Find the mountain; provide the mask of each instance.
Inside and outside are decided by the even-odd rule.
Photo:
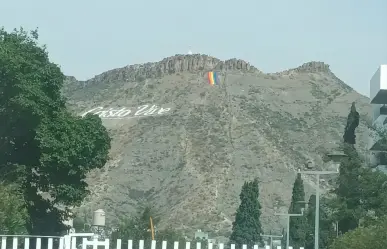
[[[224,61],[205,55],[176,55],[155,63],[129,66],[108,71],[86,81],[78,81],[73,77],[68,77],[63,92],[68,98],[68,107],[80,116],[89,111],[101,116],[113,139],[111,158],[103,170],[92,172],[89,177],[92,193],[81,208],[91,216],[93,210],[100,208],[106,210],[107,220],[113,223],[126,215],[131,215],[139,205],[152,205],[162,217],[159,229],[170,225],[187,233],[192,236],[194,230],[201,229],[209,233],[211,237],[227,237],[230,232],[234,214],[239,203],[239,195],[243,182],[258,177],[260,182],[263,227],[267,231],[271,230],[280,232],[285,220],[273,213],[287,211],[297,169],[309,164],[318,169],[330,167],[321,160],[324,154],[336,149],[341,140],[351,103],[355,101],[363,123],[357,129],[358,148],[365,153],[366,131],[365,121],[370,113],[369,100],[352,89],[334,75],[327,64],[320,62],[310,62],[296,68],[277,73],[266,74],[243,60],[233,59]],[[209,85],[207,77],[207,71],[215,71],[219,76],[219,85]],[[305,177],[307,194],[313,193],[313,178]],[[323,185],[328,188],[327,181]]]

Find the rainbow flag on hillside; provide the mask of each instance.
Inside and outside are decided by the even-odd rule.
[[[209,73],[208,71],[208,76],[209,84],[212,85],[219,85],[219,80],[218,76],[216,72],[210,71]]]

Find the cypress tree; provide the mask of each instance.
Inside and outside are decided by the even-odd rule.
[[[342,161],[340,167],[337,187],[336,192],[339,203],[339,208],[338,212],[339,220],[339,229],[341,233],[345,233],[358,227],[359,223],[359,219],[364,215],[365,210],[363,210],[361,202],[362,202],[362,183],[360,175],[362,175],[362,163],[357,152],[353,147],[349,145],[345,145],[344,149],[345,153],[348,157]]]
[[[261,210],[261,206],[258,199],[259,197],[259,184],[257,178],[253,181],[249,182],[245,182],[243,186],[240,194],[240,198],[241,202],[238,208],[236,213],[235,220],[232,227],[232,233],[230,237],[230,244],[236,244],[240,246],[246,244],[250,248],[254,245],[262,245],[262,239],[260,235],[263,232],[260,221]]]
[[[337,195],[337,199],[339,206],[337,215],[339,218],[339,229],[341,233],[345,233],[358,227],[360,218],[364,212],[362,209],[361,201],[361,180],[360,176],[362,173],[362,162],[354,146],[356,143],[355,129],[359,126],[359,114],[356,110],[354,102],[352,104],[351,109],[347,119],[347,125],[346,125],[343,137],[344,139],[343,150],[347,157],[340,163],[339,176],[337,180],[337,188],[334,190]]]
[[[320,243],[319,244],[319,249],[323,249],[327,248],[330,244],[335,236],[335,232],[333,227],[333,223],[328,214],[326,205],[327,199],[320,199],[320,208],[319,239]],[[316,202],[316,195],[311,195],[309,201],[309,205],[306,214],[306,223],[307,221],[305,236],[306,234],[305,243],[305,249],[314,249],[315,222]]]
[[[343,150],[347,157],[341,161],[339,175],[335,192],[337,198],[333,201],[335,212],[335,218],[339,223],[339,233],[343,234],[359,227],[360,220],[366,223],[378,217],[384,216],[387,204],[385,196],[387,195],[387,188],[385,183],[387,179],[386,175],[378,171],[373,171],[369,168],[363,167],[364,161],[356,150],[354,146],[356,142],[355,130],[359,122],[359,115],[353,103],[347,121],[347,125],[344,132],[344,139]],[[381,131],[376,130],[379,135],[383,138],[382,141],[387,141],[386,136],[386,130]],[[375,218],[367,215],[370,211],[374,211]]]
[[[304,247],[306,238],[306,218],[307,217],[303,216],[290,217],[289,232],[289,240],[290,244],[289,245],[295,248]],[[301,174],[297,174],[297,176],[293,186],[292,196],[291,203],[289,209],[289,214],[300,214],[302,209],[305,205],[305,198],[305,194],[303,181],[301,177]]]
[[[314,236],[315,216],[315,209],[316,199],[316,195],[311,195],[308,202],[308,208],[306,213],[307,223],[306,240],[305,249],[314,249]]]

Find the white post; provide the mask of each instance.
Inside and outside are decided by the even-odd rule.
[[[93,249],[98,249],[98,237],[94,237],[93,242]]]
[[[6,249],[6,237],[2,237],[1,249]]]
[[[121,249],[122,242],[121,239],[117,239],[117,244],[116,248],[119,249]]]
[[[87,238],[83,238],[82,241],[82,249],[87,249],[87,245],[88,241]]]
[[[13,237],[13,243],[12,247],[13,249],[17,249],[18,247],[18,241],[17,237]]]
[[[289,236],[290,230],[290,216],[287,216],[287,230],[286,245],[286,249],[289,249],[289,245],[290,235]]]
[[[64,245],[65,249],[71,249],[71,236],[69,235],[65,235],[64,238]]]
[[[29,238],[25,238],[24,247],[24,249],[29,249],[30,242]],[[63,240],[64,242],[63,238],[60,238],[60,240],[59,249],[64,249],[63,246]]]
[[[71,249],[77,249],[76,246],[76,239],[77,241],[76,237],[70,237],[71,239]]]
[[[53,238],[48,238],[48,249],[53,249]]]
[[[317,174],[316,177],[317,177],[316,188],[316,203],[315,220],[315,249],[319,249],[319,218],[320,200],[320,174]]]
[[[41,238],[36,238],[36,249],[41,249]]]

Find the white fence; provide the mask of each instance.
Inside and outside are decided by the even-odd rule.
[[[67,235],[63,237],[58,237],[18,235],[0,235],[1,239],[1,249],[30,249],[30,239],[34,240],[35,244],[35,249],[90,249],[91,246],[94,249],[104,247],[104,249],[110,249],[110,239],[100,240],[96,238],[90,239],[95,234],[77,234],[75,235]],[[156,243],[161,243],[161,249],[167,249],[167,244],[173,243],[173,249],[178,249],[182,246],[177,241],[173,242],[161,241],[162,242],[151,241],[150,248],[146,248],[144,245],[144,240],[139,240],[138,249],[152,249],[156,249]],[[221,243],[214,245],[213,243],[207,243],[207,249],[214,249],[215,245],[218,249],[225,249],[225,244]],[[256,245],[249,249],[282,249],[281,246],[270,248],[270,246],[260,247]],[[126,249],[122,247],[122,240],[117,238],[115,249]],[[191,245],[191,242],[185,242],[184,249],[195,249],[195,245]],[[132,240],[128,240],[126,244],[128,249],[134,249],[134,244]],[[196,242],[196,249],[201,249],[203,245],[199,242]],[[236,249],[236,245],[231,244],[229,249]],[[296,248],[289,246],[289,249],[304,249],[304,247]],[[242,245],[242,249],[248,249],[246,245]]]

